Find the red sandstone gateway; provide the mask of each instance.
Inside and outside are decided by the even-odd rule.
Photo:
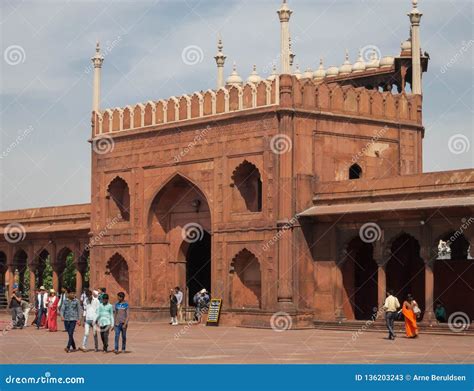
[[[285,1],[278,11],[281,27],[281,70],[265,79],[258,75],[256,67],[245,84],[235,68],[225,82],[223,44],[218,42],[217,65],[217,88],[121,108],[100,109],[100,76],[103,59],[98,44],[94,58],[94,84],[91,143],[92,181],[90,204],[0,212],[0,224],[5,235],[0,243],[1,278],[11,290],[16,277],[22,287],[27,266],[30,274],[30,293],[34,290],[35,274],[41,276],[48,256],[53,267],[53,287],[58,292],[67,256],[73,252],[76,269],[76,290],[81,291],[84,274],[90,258],[90,287],[105,286],[112,295],[125,290],[136,318],[167,316],[168,291],[178,285],[185,291],[184,305],[192,312],[194,294],[204,288],[222,300],[222,322],[268,326],[282,313],[295,328],[316,321],[371,319],[377,314],[389,287],[402,299],[410,292],[421,306],[423,322],[432,323],[434,301],[441,301],[451,314],[460,311],[474,319],[474,303],[471,299],[474,280],[471,251],[474,234],[474,169],[422,174],[422,141],[423,137],[421,75],[428,67],[428,56],[421,55],[419,29],[421,15],[415,3],[409,15],[411,34],[398,56],[360,55],[353,65],[347,55],[343,66],[325,68],[322,62],[317,71],[293,72],[289,30],[290,10]]]

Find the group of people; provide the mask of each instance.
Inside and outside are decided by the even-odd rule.
[[[394,329],[394,320],[402,314],[404,318],[406,335],[409,338],[417,338],[419,333],[417,323],[417,319],[421,314],[421,310],[411,294],[409,294],[407,296],[401,307],[398,299],[394,295],[392,290],[388,290],[386,299],[383,307],[385,311],[386,325],[389,333],[388,338],[390,340],[394,340],[396,336]]]
[[[36,312],[35,318],[32,323],[34,325],[38,328],[43,327],[53,332],[57,331],[57,323],[58,309],[64,301],[65,296],[58,297],[54,289],[47,290],[42,286],[35,293],[35,303],[33,305],[24,300],[21,293],[18,289],[14,290],[9,304],[12,314],[12,327],[21,329],[28,326],[28,320],[30,311],[34,308]]]
[[[27,326],[30,309],[35,308],[36,315],[33,323],[37,329],[44,328],[53,332],[58,330],[57,319],[59,314],[64,324],[64,329],[68,334],[68,340],[65,352],[77,351],[74,336],[76,325],[84,325],[84,335],[79,350],[86,352],[90,332],[93,332],[95,352],[99,351],[98,335],[100,334],[103,352],[108,352],[109,342],[109,333],[113,330],[115,331],[114,352],[118,355],[120,336],[122,340],[122,352],[126,352],[126,335],[129,319],[129,306],[125,299],[125,293],[120,291],[117,295],[117,302],[113,305],[109,303],[109,297],[104,287],[97,290],[85,290],[79,300],[76,296],[74,291],[63,288],[59,297],[53,289],[47,291],[42,285],[35,294],[35,302],[34,307],[24,300],[18,289],[14,291],[9,304],[12,316],[12,327],[19,329]]]
[[[179,322],[183,321],[182,305],[183,301],[183,293],[179,286],[174,288],[170,290],[169,300],[170,302],[170,325],[179,325]],[[193,302],[195,306],[195,310],[194,314],[193,319],[196,323],[200,323],[202,318],[202,314],[206,311],[209,306],[210,299],[210,295],[208,291],[204,288],[199,291],[193,296]]]

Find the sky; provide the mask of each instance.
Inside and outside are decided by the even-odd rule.
[[[225,75],[230,74],[234,60],[241,76],[246,79],[255,63],[261,76],[268,75],[279,52],[279,21],[276,13],[281,0],[207,1],[109,0],[97,1],[37,1],[1,0],[0,5],[1,43],[0,74],[0,210],[6,210],[90,202],[90,117],[92,101],[92,68],[90,59],[94,52],[96,40],[100,40],[105,59],[102,70],[102,108],[122,106],[215,88],[216,68],[214,58],[218,33],[222,36],[226,57]],[[423,74],[424,172],[470,168],[474,167],[473,147],[473,2],[457,0],[420,0],[418,7],[423,14],[421,25],[421,46],[431,57],[428,72]],[[326,66],[343,64],[346,48],[353,63],[359,49],[375,46],[382,55],[399,55],[401,42],[409,37],[409,20],[406,14],[411,8],[410,0],[288,0],[293,13],[290,22],[295,60],[303,72],[307,67],[316,68],[322,56]]]

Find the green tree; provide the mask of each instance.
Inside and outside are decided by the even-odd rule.
[[[42,278],[44,287],[48,290],[53,288],[53,271],[49,255],[45,262],[45,265]]]
[[[76,285],[76,269],[74,263],[74,257],[73,253],[71,253],[67,256],[66,260],[66,264],[62,277],[63,287],[74,290]]]

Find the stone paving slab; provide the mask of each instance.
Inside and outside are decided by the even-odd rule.
[[[421,335],[416,339],[408,339],[401,335],[394,341],[387,341],[385,333],[317,330],[290,330],[279,332],[268,329],[252,329],[237,327],[207,327],[203,325],[186,325],[172,326],[165,323],[132,322],[129,327],[127,348],[129,352],[124,354],[84,352],[65,353],[64,348],[67,341],[67,334],[62,331],[52,333],[42,329],[38,330],[30,326],[22,330],[8,330],[6,317],[2,316],[0,325],[4,331],[0,336],[0,364],[16,363],[71,363],[93,364],[156,363],[286,363],[470,363],[474,363],[474,336],[463,336]],[[84,327],[76,327],[75,339],[78,346],[82,340]],[[93,348],[93,339],[90,335],[88,347]],[[113,347],[113,331],[109,340],[109,346]]]

